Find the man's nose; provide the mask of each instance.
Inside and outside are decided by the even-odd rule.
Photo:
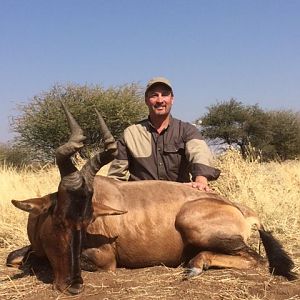
[[[163,95],[162,94],[158,94],[157,100],[158,102],[162,102],[164,99]]]

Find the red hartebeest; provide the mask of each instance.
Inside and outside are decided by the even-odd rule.
[[[133,268],[144,267],[162,264],[174,267],[186,262],[187,270],[186,276],[193,276],[212,266],[248,269],[264,263],[263,259],[246,244],[251,228],[254,223],[258,230],[267,254],[270,272],[284,276],[289,279],[293,279],[297,276],[292,272],[293,262],[278,242],[270,233],[265,231],[254,211],[247,207],[233,202],[213,193],[202,192],[180,183],[161,181],[122,182],[102,176],[95,176],[98,170],[114,158],[117,150],[115,142],[98,112],[100,125],[104,139],[105,149],[87,162],[80,171],[75,168],[70,157],[83,146],[83,132],[68,110],[64,107],[71,130],[71,136],[68,142],[57,149],[56,158],[61,176],[58,192],[38,198],[21,201],[11,200],[15,206],[29,213],[28,234],[31,245],[11,253],[7,259],[7,265],[20,265],[29,252],[49,259],[54,273],[54,287],[61,291],[66,290],[73,294],[81,293],[83,285],[80,268],[91,270],[114,270],[118,266]]]

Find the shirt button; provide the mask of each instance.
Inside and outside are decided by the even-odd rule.
[[[164,164],[161,162],[160,161],[159,166],[162,166]]]

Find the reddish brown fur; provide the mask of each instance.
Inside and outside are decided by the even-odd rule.
[[[249,232],[249,225],[240,210],[233,205],[230,201],[215,194],[202,192],[179,183],[153,181],[133,182],[125,183],[104,177],[96,176],[94,184],[93,206],[97,207],[100,203],[112,206],[129,213],[113,217],[109,216],[98,218],[87,227],[87,236],[83,246],[83,255],[100,268],[114,270],[117,265],[132,268],[150,266],[163,263],[168,266],[176,266],[182,263],[183,258],[191,256],[186,252],[187,244],[199,249],[213,248],[210,244],[215,236],[241,236],[245,242]],[[30,213],[28,227],[28,232],[32,247],[37,255],[50,257],[54,254],[47,255],[48,243],[52,244],[57,237],[49,231],[51,219],[51,215],[41,214],[38,218]],[[64,250],[53,249],[59,253]]]
[[[108,261],[104,269],[114,269],[116,265],[133,268],[149,266],[162,263],[168,266],[176,266],[182,263],[183,257],[189,256],[185,251],[187,245],[192,245],[200,249],[207,247],[209,237],[211,238],[216,229],[225,233],[228,231],[228,235],[237,234],[247,237],[249,230],[249,226],[242,214],[230,201],[215,194],[202,192],[191,188],[179,183],[153,181],[133,182],[125,183],[102,177],[95,177],[93,202],[101,201],[119,209],[128,211],[128,213],[120,216],[99,218],[87,228],[87,232],[93,236],[99,234],[112,238],[118,237],[115,242],[109,244],[109,251],[107,245],[103,251],[107,256],[107,252],[116,253],[114,261]],[[90,249],[83,252],[86,256],[91,256],[94,263],[103,268],[103,258],[99,264]],[[93,248],[99,258],[102,247],[101,243]]]

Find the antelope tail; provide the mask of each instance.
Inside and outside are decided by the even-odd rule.
[[[279,241],[275,239],[271,233],[263,229],[263,226],[259,231],[260,237],[264,246],[269,263],[269,270],[272,274],[286,277],[289,280],[293,280],[297,279],[297,275],[292,271],[294,264],[292,260],[287,253],[283,248]]]

